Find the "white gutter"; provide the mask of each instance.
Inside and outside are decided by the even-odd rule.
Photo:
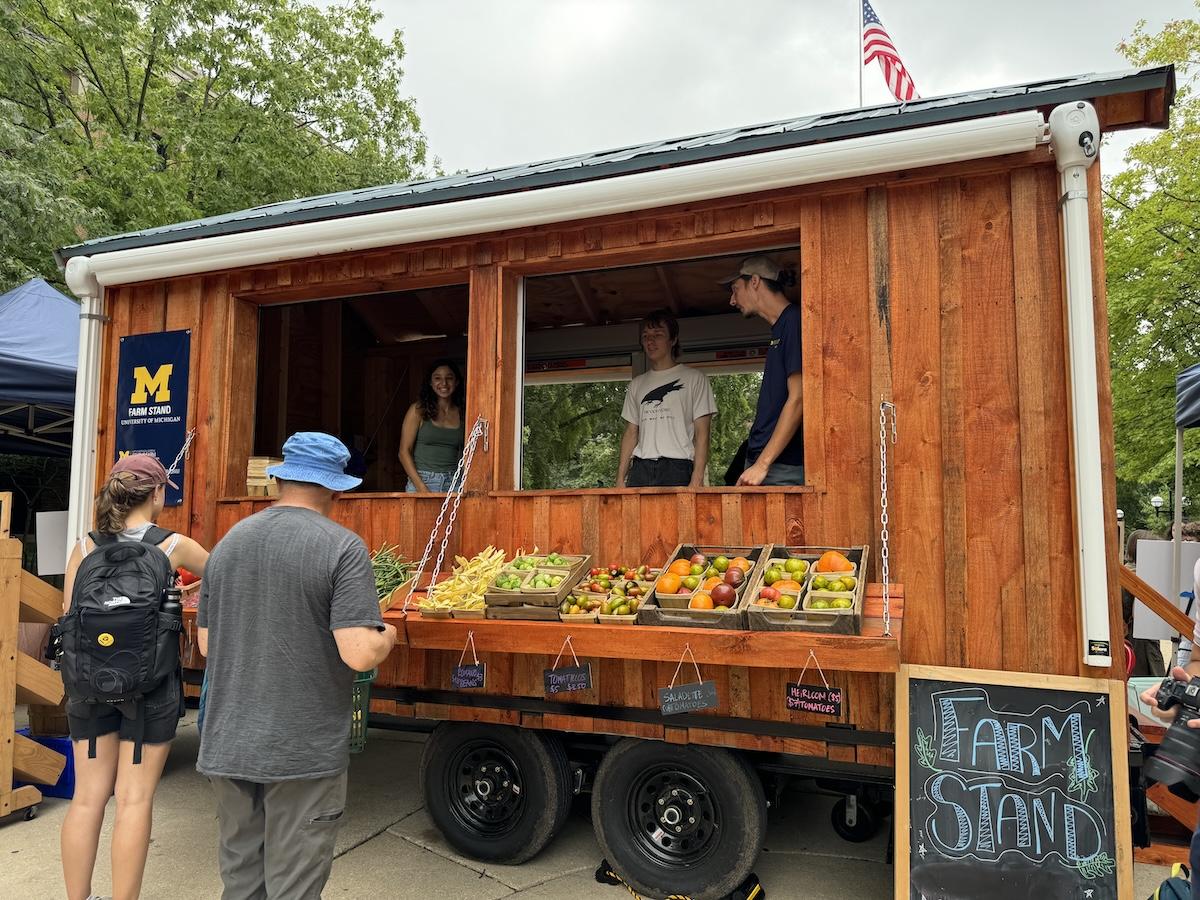
[[[1075,517],[1078,534],[1078,563],[1084,663],[1090,666],[1109,667],[1112,663],[1100,436],[1087,177],[1087,169],[1096,161],[1101,134],[1097,115],[1091,103],[1075,102],[1055,107],[1049,118],[1051,144],[1060,174],[1063,239],[1066,268],[1066,296],[1068,319],[1068,353],[1075,473]]]
[[[240,234],[225,235],[71,258],[89,266],[100,286],[122,284],[376,248],[466,236],[660,207],[799,185],[955,162],[1031,150],[1044,141],[1045,124],[1040,112],[1024,112],[867,136],[530,191],[276,227]]]
[[[103,306],[103,289],[92,274],[86,259],[70,259],[66,267],[65,275],[68,286],[81,300],[78,353],[69,494],[67,549],[68,559],[73,546],[90,530],[93,519],[92,505],[96,475],[96,457]]]

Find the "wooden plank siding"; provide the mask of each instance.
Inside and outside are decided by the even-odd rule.
[[[99,455],[111,459],[117,338],[169,326],[194,329],[190,421],[198,430],[188,466],[186,505],[164,515],[164,525],[188,530],[207,546],[268,501],[239,497],[254,433],[258,303],[309,300],[470,281],[468,421],[481,414],[491,423],[488,447],[479,446],[448,553],[472,554],[487,546],[580,550],[607,562],[660,564],[676,543],[872,544],[871,581],[879,580],[878,403],[884,396],[897,404],[898,442],[889,446],[890,581],[905,584],[904,662],[1117,677],[1082,665],[1075,565],[1069,412],[1056,172],[1046,150],[1007,157],[532,229],[436,245],[401,247],[109,290]],[[527,275],[799,245],[808,486],[798,489],[681,489],[517,492],[513,488],[520,279]],[[390,542],[419,558],[439,512],[441,497],[387,493],[343,497],[334,515],[373,547]],[[714,670],[724,714],[807,722],[781,709],[789,659],[779,668]],[[595,682],[589,703],[651,706],[666,664],[593,659]],[[846,721],[868,730],[891,731],[893,695],[890,675],[845,671],[826,674],[850,693]],[[1105,476],[1112,482],[1113,462],[1098,199],[1093,205],[1098,360]],[[381,684],[446,687],[440,651],[404,649],[384,666]],[[541,696],[542,657],[488,658],[491,683],[523,696]],[[862,748],[858,761],[890,765],[890,749]],[[1109,585],[1114,634],[1120,634],[1115,576]],[[596,719],[590,727],[620,733],[630,724]],[[822,743],[761,738],[763,747],[799,746]]]

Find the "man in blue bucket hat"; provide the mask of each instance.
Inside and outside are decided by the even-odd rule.
[[[196,768],[212,782],[217,800],[220,842],[219,861],[225,898],[319,898],[331,870],[335,840],[346,801],[353,673],[370,671],[386,658],[397,638],[394,626],[382,622],[369,555],[361,538],[329,519],[337,494],[357,487],[362,479],[344,473],[350,454],[343,443],[327,433],[303,432],[292,435],[283,446],[284,462],[267,470],[279,483],[279,498],[272,506],[236,524],[213,550],[205,572],[198,611],[199,644],[208,661],[204,733]]]

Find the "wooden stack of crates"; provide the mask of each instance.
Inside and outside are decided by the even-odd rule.
[[[54,707],[64,699],[61,676],[42,661],[21,652],[17,646],[19,622],[53,624],[61,614],[63,594],[21,568],[22,543],[9,537],[7,526],[11,493],[0,494],[0,818],[24,809],[30,817],[43,795],[33,784],[13,788],[13,780],[54,785],[62,774],[66,761],[65,756],[15,732],[15,708],[18,703]]]
[[[278,495],[278,485],[274,478],[268,476],[266,470],[270,467],[282,463],[282,459],[271,457],[249,457],[247,465],[247,475],[246,484],[248,496],[257,497],[274,497]]]

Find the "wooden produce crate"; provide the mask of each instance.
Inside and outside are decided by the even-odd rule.
[[[744,557],[753,564],[738,593],[738,601],[730,611],[689,609],[687,605],[691,595],[678,595],[662,594],[656,589],[646,597],[646,601],[638,611],[638,625],[676,626],[746,630],[745,605],[750,587],[759,578],[767,547],[761,546],[726,547],[711,545],[680,544],[672,553],[662,571],[666,572],[672,561],[701,553],[710,558],[721,555],[731,558],[739,556]]]
[[[494,606],[489,604],[486,610],[486,619],[542,621],[559,621],[560,615],[557,607],[537,606],[523,604],[507,606]]]
[[[491,587],[485,595],[485,602],[488,607],[509,608],[528,606],[537,606],[555,609],[580,581],[581,574],[589,564],[590,556],[583,556],[572,570],[557,569],[549,570],[555,574],[564,576],[558,587],[551,589],[532,589],[527,586],[539,569],[525,570],[529,573],[523,580],[520,590],[507,591]]]
[[[754,631],[802,631],[832,634],[861,634],[862,626],[866,568],[870,546],[842,547],[791,547],[780,545],[768,545],[767,551],[745,596],[745,616],[748,629]],[[847,557],[855,566],[856,585],[853,594],[853,606],[847,609],[813,610],[803,608],[812,600],[811,581],[815,574],[811,567],[826,550],[837,550]],[[763,576],[772,559],[785,559],[791,556],[804,559],[810,563],[800,596],[801,604],[793,611],[757,608],[753,602],[762,586]]]

